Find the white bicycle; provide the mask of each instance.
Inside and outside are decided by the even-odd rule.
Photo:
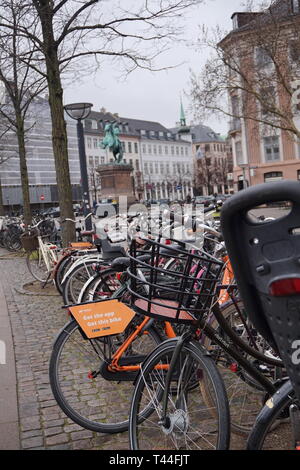
[[[47,282],[51,279],[51,275],[54,267],[58,260],[58,247],[54,244],[43,240],[38,226],[44,221],[42,220],[33,226],[28,226],[21,238],[22,244],[27,252],[26,260],[26,264],[31,275],[37,280],[43,283]]]

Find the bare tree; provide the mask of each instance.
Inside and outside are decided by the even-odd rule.
[[[10,130],[10,129],[9,125],[1,120],[0,125],[0,216],[6,215],[5,214],[5,213],[3,201],[2,180],[1,169],[3,164],[9,160],[12,156],[12,153],[7,151],[7,147],[6,144],[7,140],[6,138],[7,134]]]
[[[29,39],[35,47],[35,64],[29,64],[47,80],[53,129],[53,148],[56,168],[58,191],[62,217],[72,217],[72,196],[68,162],[67,137],[63,105],[63,91],[61,73],[74,72],[75,67],[77,75],[86,68],[85,60],[94,56],[96,68],[101,68],[103,58],[110,58],[122,65],[128,72],[138,68],[155,70],[155,60],[158,54],[170,46],[171,42],[178,34],[179,29],[176,19],[183,15],[185,9],[203,0],[143,0],[138,2],[129,0],[121,1],[113,0],[108,4],[94,0],[87,1],[71,0],[33,0],[27,4],[32,8],[18,28],[19,35]],[[74,237],[74,226],[67,222],[64,237],[65,243]],[[0,12],[0,28],[13,26],[6,20],[5,9]],[[89,65],[89,74],[93,70]],[[14,0],[22,4],[22,0]],[[23,61],[28,63],[24,55]]]
[[[269,8],[255,12],[245,12],[243,18],[245,24],[240,24],[230,32],[226,34],[218,28],[211,32],[203,28],[200,40],[201,45],[211,49],[211,56],[199,75],[193,73],[191,79],[191,95],[198,117],[206,118],[213,114],[222,117],[227,116],[230,120],[231,130],[241,130],[241,120],[253,130],[253,136],[258,136],[260,131],[271,134],[280,129],[294,138],[300,138],[299,113],[298,95],[300,95],[299,68],[300,64],[300,35],[299,30],[300,16],[291,14],[291,2],[278,1],[272,1]],[[266,2],[262,2],[262,6],[266,7]]]
[[[26,133],[33,125],[26,129],[26,118],[29,114],[30,106],[35,98],[44,90],[46,86],[45,79],[38,74],[32,69],[31,64],[34,60],[35,52],[33,47],[28,37],[21,36],[19,32],[19,28],[28,12],[28,6],[14,0],[3,0],[1,6],[5,10],[7,22],[9,22],[10,26],[0,28],[0,80],[4,85],[6,92],[6,97],[0,106],[0,117],[7,122],[10,127],[15,133],[18,145],[18,154],[20,165],[20,174],[23,198],[24,220],[26,224],[31,224],[31,216],[29,190],[29,183],[26,156],[26,150],[25,137]]]

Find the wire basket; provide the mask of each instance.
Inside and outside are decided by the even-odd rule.
[[[179,323],[187,323],[197,320],[212,307],[213,303],[217,300],[216,289],[220,281],[222,269],[225,264],[204,252],[189,251],[180,246],[165,246],[160,241],[147,240],[150,247],[148,261],[139,257],[140,252],[138,244],[133,240],[130,249],[130,265],[128,269],[129,283],[128,288],[132,297],[132,303],[138,312],[156,319]]]
[[[35,232],[30,233],[26,232],[20,236],[21,243],[23,248],[26,252],[31,252],[36,250],[39,246],[37,235]]]

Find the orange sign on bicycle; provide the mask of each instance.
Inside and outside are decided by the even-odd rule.
[[[129,307],[116,299],[106,301],[88,304],[77,305],[69,308],[70,312],[89,339],[100,337],[122,333],[135,315],[135,312]]]

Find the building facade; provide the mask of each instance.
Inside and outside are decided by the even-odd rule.
[[[29,114],[25,124],[27,129],[29,129],[26,133],[26,150],[27,162],[30,190],[30,200],[32,205],[50,205],[58,203],[58,196],[55,167],[52,143],[52,126],[49,106],[47,100],[42,98],[38,98],[31,104]],[[20,175],[20,170],[18,154],[18,147],[16,134],[11,130],[6,135],[1,144],[1,151],[4,157],[10,157],[0,166],[3,201],[4,206],[12,208],[18,208],[23,205]],[[66,116],[68,139],[69,162],[70,174],[73,191],[73,200],[76,202],[81,200],[80,175],[80,170],[76,126],[75,122]]]
[[[217,134],[209,127],[202,125],[191,125],[192,147],[194,158],[195,172],[195,182],[194,184],[197,195],[201,195],[224,194],[233,192],[232,167],[231,148],[226,139]]]
[[[230,134],[232,142],[234,169],[233,173],[235,190],[240,190],[250,185],[287,179],[300,180],[300,111],[299,100],[294,101],[295,96],[299,95],[300,85],[300,38],[299,34],[300,18],[300,4],[298,0],[277,0],[269,9],[254,13],[250,12],[236,13],[232,15],[233,29],[220,43],[228,64],[230,113],[232,118],[230,122]]]
[[[172,132],[157,122],[121,117],[117,114],[112,114],[103,109],[99,112],[91,112],[84,124],[85,143],[89,172],[99,164],[113,163],[113,154],[101,148],[101,142],[104,136],[104,128],[107,121],[116,121],[120,129],[120,138],[123,148],[123,155],[124,163],[131,164],[135,195],[138,200],[163,199],[185,199],[188,194],[193,195],[192,181],[193,177],[193,164],[191,142],[185,139],[177,132]],[[101,186],[97,194],[101,196]]]

